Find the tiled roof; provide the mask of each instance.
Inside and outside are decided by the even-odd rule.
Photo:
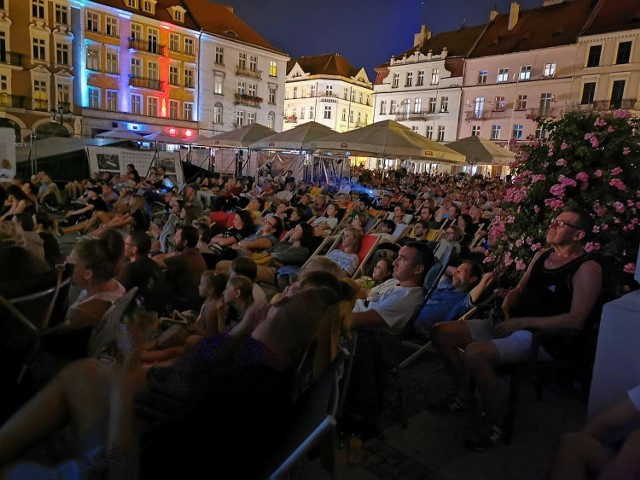
[[[95,2],[132,13],[181,26],[197,31],[201,29],[207,33],[250,44],[267,49],[283,53],[283,51],[273,46],[259,34],[226,7],[207,0],[157,0],[155,14],[146,13],[140,9],[128,8],[123,0],[94,0]],[[186,10],[184,23],[175,22],[167,9],[173,6],[179,6]]]
[[[608,32],[635,29],[640,28],[640,0],[600,0],[592,18],[583,32],[580,33],[583,35],[590,35]]]
[[[509,14],[499,14],[490,24],[481,39],[471,53],[470,58],[497,55],[530,50],[540,49],[569,44],[577,42],[577,37],[591,14],[594,2],[590,0],[574,0],[528,10],[520,10],[518,21],[512,30],[508,30]],[[623,4],[623,0],[615,0]]]
[[[356,76],[361,69],[354,67],[341,55],[337,53],[332,53],[308,57],[303,56],[295,60],[290,60],[287,65],[287,72],[288,74],[297,62],[304,72],[313,75],[338,75],[348,78]]]

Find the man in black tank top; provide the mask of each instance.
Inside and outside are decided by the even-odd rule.
[[[494,325],[492,320],[474,320],[436,324],[432,338],[433,344],[452,374],[456,390],[455,398],[431,407],[432,412],[441,414],[462,412],[470,407],[472,396],[468,388],[468,375],[472,377],[484,401],[486,424],[479,433],[469,438],[465,443],[468,448],[481,451],[496,445],[503,437],[502,421],[507,409],[508,389],[500,382],[495,370],[498,365],[526,361],[531,347],[532,330],[565,328],[581,329],[600,295],[602,276],[601,267],[584,249],[583,243],[592,226],[590,216],[581,210],[567,209],[556,217],[549,227],[546,239],[550,248],[542,250],[535,255],[517,286],[509,292],[503,302],[504,321]],[[540,355],[542,359],[551,359],[550,355],[541,348]],[[459,353],[460,348],[465,350],[462,358]]]

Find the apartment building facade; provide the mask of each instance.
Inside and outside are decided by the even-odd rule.
[[[373,87],[364,68],[355,68],[339,53],[328,54],[301,58],[290,61],[287,70],[284,110],[284,131],[294,128],[299,124],[314,121],[327,126],[338,132],[344,132],[365,126],[373,122]]]

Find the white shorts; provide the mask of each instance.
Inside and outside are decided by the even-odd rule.
[[[529,330],[517,330],[507,337],[499,338],[495,338],[493,331],[493,320],[489,319],[473,319],[464,321],[469,329],[470,335],[474,342],[489,341],[494,344],[498,351],[501,364],[519,363],[527,361],[529,357],[533,335]],[[551,361],[552,357],[540,346],[538,353],[538,360],[545,361]]]

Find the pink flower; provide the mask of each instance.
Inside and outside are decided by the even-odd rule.
[[[515,246],[519,248],[520,247],[523,245],[524,241],[522,239],[518,239],[517,241],[516,239]]]
[[[560,144],[560,148],[561,150],[565,150],[570,146],[565,142],[567,141],[563,141],[561,145]]]
[[[598,138],[594,135],[590,138],[590,142],[593,148],[597,148],[599,146],[599,142]]]
[[[613,112],[614,119],[615,118],[627,118],[630,114],[628,110],[624,110],[620,109],[622,110],[617,110]]]
[[[623,150],[622,154],[625,155],[629,155],[630,151],[630,148],[628,147],[624,147]]]
[[[609,185],[620,190],[624,190],[626,189],[626,185],[622,182],[622,180],[616,178],[610,180]]]
[[[634,207],[635,205],[635,204],[634,200],[628,199],[627,202],[627,206],[630,207]]]
[[[618,201],[615,201],[612,205],[617,213],[624,213],[625,209],[625,205]]]
[[[537,205],[534,206],[534,211],[536,214],[540,212],[540,207]]]
[[[541,248],[541,243],[538,242],[531,245],[531,251],[535,252]]]
[[[586,172],[582,171],[575,176],[576,180],[584,182],[587,182],[589,178],[589,176]]]
[[[565,166],[567,165],[567,161],[566,160],[561,158],[562,159],[558,159],[556,163],[557,166]]]
[[[612,126],[609,126],[607,130],[608,133],[613,133],[615,130],[616,129]]]
[[[614,176],[618,175],[623,172],[623,169],[619,167],[615,167],[615,168],[611,170],[611,175]]]
[[[549,148],[548,152],[548,156],[551,157],[554,155],[554,151],[552,146],[551,148]]]
[[[595,171],[594,174],[595,177],[601,177],[603,173],[601,169],[599,169]]]
[[[605,224],[602,225],[602,231],[607,231],[609,229],[609,225],[605,223]]]
[[[526,243],[529,245],[531,245],[533,241],[533,238],[531,236],[527,236],[526,239]]]
[[[636,268],[636,264],[634,263],[628,263],[624,265],[623,270],[626,273],[632,274],[634,273]]]
[[[544,203],[548,206],[554,210],[556,210],[560,209],[564,207],[564,203],[562,200],[555,198],[548,198],[550,199],[545,199]]]
[[[521,271],[526,269],[526,263],[521,260],[518,258],[517,258],[515,263],[515,267],[517,271]]]
[[[585,246],[585,250],[588,252],[592,252],[599,251],[601,247],[600,243],[594,242],[588,242]]]
[[[600,227],[596,225],[594,225],[592,230],[593,231],[591,232],[596,234],[600,232]]]
[[[605,120],[601,118],[599,118],[594,122],[594,126],[596,126],[601,127],[606,125],[607,124]]]
[[[561,197],[560,198],[564,197],[564,189],[563,185],[559,184],[555,184],[549,189],[550,193],[557,197]]]
[[[594,133],[586,133],[583,138],[586,140],[588,140],[592,138],[593,134]]]

